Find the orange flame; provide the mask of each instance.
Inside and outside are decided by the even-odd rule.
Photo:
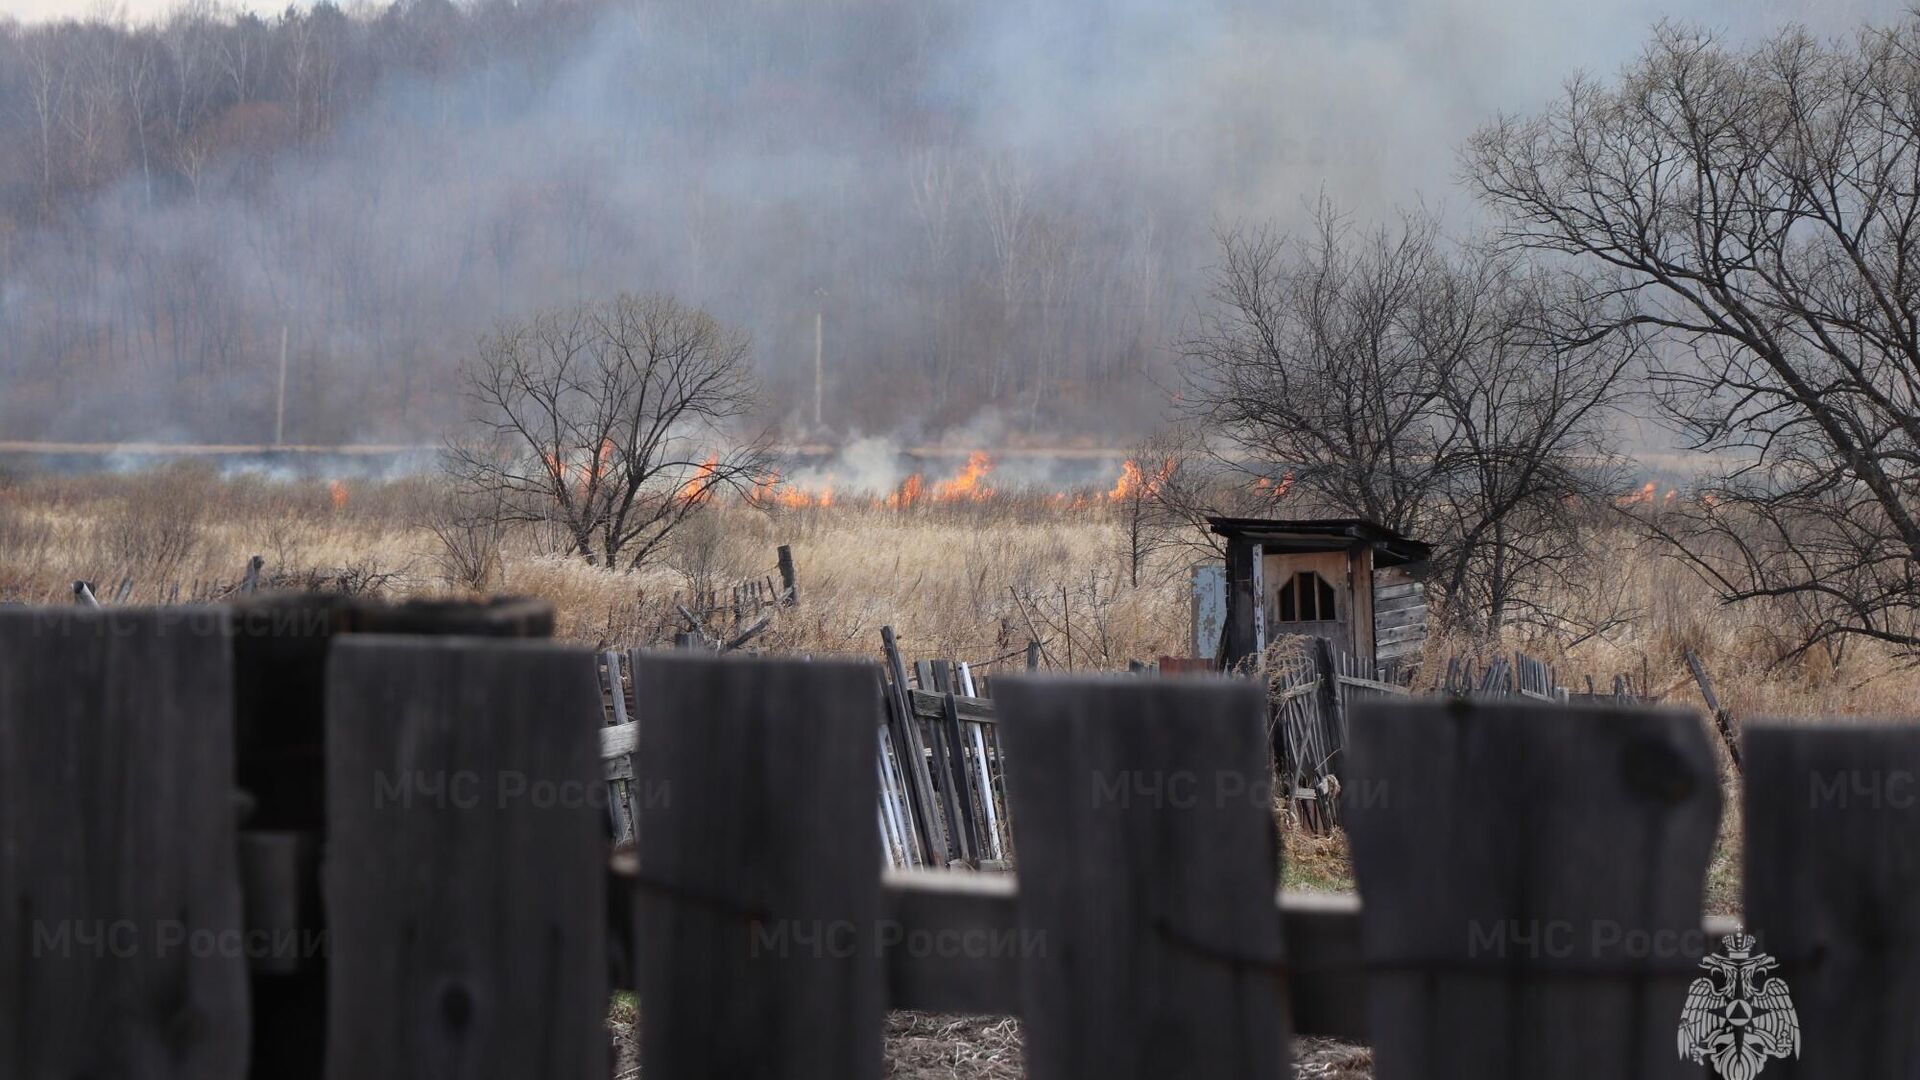
[[[616,447],[611,438],[603,439],[592,462],[583,472],[579,482],[583,491],[593,486],[595,482],[607,476],[609,467],[616,452]]]
[[[833,490],[830,485],[814,490],[794,486],[790,486],[777,493],[776,500],[781,506],[792,509],[798,509],[810,507],[829,507],[833,505]]]
[[[888,509],[907,509],[921,501],[924,483],[922,474],[915,472],[900,483],[893,493],[889,494],[883,502]]]
[[[773,504],[790,509],[799,509],[811,507],[827,507],[833,505],[833,490],[830,476],[827,483],[816,490],[799,485],[781,483],[781,474],[775,469],[761,477],[755,484],[753,501],[763,505]]]
[[[1616,499],[1616,504],[1621,507],[1632,507],[1650,503],[1655,500],[1657,491],[1657,483],[1650,481],[1636,492]]]
[[[703,501],[710,496],[714,485],[714,476],[717,470],[718,461],[717,456],[710,456],[698,469],[692,477],[683,484],[678,493],[682,500],[695,503]]]
[[[328,494],[331,507],[336,511],[345,508],[349,502],[350,494],[348,487],[343,481],[336,479],[328,482]]]
[[[1269,498],[1276,500],[1286,497],[1295,481],[1295,474],[1291,471],[1287,471],[1282,477],[1280,481],[1276,483],[1266,477],[1260,477],[1255,480],[1252,486],[1256,492]]]
[[[777,497],[776,490],[780,482],[781,476],[779,470],[770,470],[755,480],[752,497],[752,501],[759,503],[775,501]]]
[[[1122,473],[1113,489],[1106,495],[1110,501],[1119,501],[1135,497],[1150,497],[1156,494],[1170,478],[1177,464],[1171,460],[1164,461],[1151,477],[1147,476],[1134,460],[1126,460],[1123,465]]]
[[[994,465],[989,454],[984,451],[975,451],[970,454],[966,464],[955,477],[937,484],[933,492],[933,499],[938,502],[983,501],[992,497],[994,491],[982,483],[985,476],[993,470]]]

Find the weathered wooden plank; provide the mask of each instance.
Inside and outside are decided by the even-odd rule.
[[[1367,1031],[1367,975],[1361,958],[1359,897],[1350,893],[1295,893],[1281,894],[1278,905],[1287,953],[1287,995],[1292,1007],[1292,1028],[1296,1033],[1326,1035],[1364,1042]]]
[[[598,730],[599,756],[608,760],[618,757],[631,755],[637,749],[639,737],[639,724],[631,722],[626,724],[601,726]]]
[[[954,699],[961,721],[993,724],[996,718],[994,702],[990,699],[955,694]],[[930,721],[937,721],[945,718],[944,694],[912,689],[909,694],[916,717]]]
[[[328,853],[325,877],[332,941],[327,1075],[334,1080],[400,1080],[404,1078],[605,1078],[607,1070],[604,1018],[607,1001],[605,793],[596,738],[603,714],[592,653],[542,643],[368,636],[336,644],[328,678]]]
[[[1273,913],[1278,868],[1264,702],[1257,687],[1245,681],[1032,678],[996,685],[996,700],[1006,716],[1007,777],[1023,867],[1036,868],[1022,878],[1016,902],[1021,930],[1034,936],[1034,951],[1020,964],[1027,1073],[1036,1080],[1078,1077],[1279,1077],[1287,1056],[1280,926]]]
[[[236,855],[230,630],[225,613],[218,610],[22,609],[0,610],[0,1074],[8,1077],[232,1078],[245,1076],[248,1061],[247,950]]]
[[[886,962],[889,1007],[949,1012],[1004,1014],[1018,1012],[1020,966],[1025,956],[1039,949],[1033,933],[1023,936],[1017,924],[1013,876],[937,870],[888,873],[885,877],[886,920],[880,943]]]
[[[617,781],[631,777],[631,762],[624,755],[608,760],[606,731],[628,727],[631,723],[626,706],[626,682],[622,675],[622,654],[617,650],[606,650],[600,656],[606,675],[606,690],[611,713],[607,726],[602,728],[601,743],[603,773],[620,770],[623,765],[628,777],[608,777],[607,797],[609,821],[614,841],[621,842],[632,837],[632,805],[626,794],[626,785]]]
[[[1752,723],[1745,729],[1745,912],[1760,949],[1780,961],[1772,976],[1784,979],[1800,1024],[1800,1059],[1767,1060],[1764,1076],[1920,1078],[1920,911],[1920,729],[1909,723],[1898,726],[1813,727]]]
[[[977,813],[974,804],[974,779],[968,767],[966,756],[968,733],[959,718],[953,694],[948,691],[945,696],[945,714],[943,720],[944,741],[950,758],[947,776],[952,786],[952,800],[957,806],[959,812],[952,825],[961,840],[961,856],[976,866],[986,850],[986,841],[981,828],[982,811]]]
[[[1345,675],[1337,675],[1336,680],[1340,686],[1404,697],[1409,696],[1410,692],[1407,687],[1371,679]]]
[[[1424,624],[1416,624],[1377,632],[1376,645],[1376,654],[1390,646],[1401,646],[1421,641],[1426,637],[1427,630]]]
[[[882,626],[882,644],[890,678],[883,689],[888,706],[885,721],[890,727],[898,760],[907,781],[907,793],[918,841],[921,845],[923,861],[931,865],[943,865],[949,857],[949,843],[928,767],[927,745],[912,709],[904,662],[891,626]]]
[[[409,602],[395,606],[377,599],[329,594],[268,593],[246,597],[232,605],[237,778],[254,808],[246,821],[241,855],[261,856],[278,844],[280,857],[300,852],[301,865],[255,864],[255,870],[303,883],[309,895],[282,914],[297,913],[304,921],[276,926],[305,940],[324,941],[324,912],[318,893],[318,855],[325,828],[325,679],[331,648],[340,636],[358,633],[404,633],[408,635],[490,637],[543,636],[551,633],[554,615],[547,605],[523,601]],[[280,973],[252,984],[253,1038],[252,1075],[287,1080],[313,1080],[321,1075],[326,1051],[326,987],[322,950],[301,944],[292,958],[276,948],[270,965]],[[249,906],[260,881],[249,878]]]
[[[1424,624],[1428,617],[1428,610],[1424,603],[1406,606],[1381,609],[1376,607],[1373,620],[1376,631],[1383,631],[1407,626]]]
[[[1688,980],[1703,943],[1698,932],[1705,869],[1719,817],[1720,791],[1713,756],[1696,717],[1678,712],[1594,709],[1474,702],[1394,704],[1370,701],[1354,710],[1343,806],[1363,897],[1362,940],[1372,979],[1373,1042],[1378,1078],[1697,1077],[1699,1068],[1676,1057],[1674,1036]]]
[[[781,660],[735,661],[649,655],[637,667],[646,718],[636,765],[645,786],[670,795],[638,817],[641,865],[636,933],[643,1028],[642,1075],[649,1077],[725,1077],[746,1080],[875,1080],[880,1074],[885,975],[878,948],[882,910],[873,733],[880,720],[878,671],[869,665]]]

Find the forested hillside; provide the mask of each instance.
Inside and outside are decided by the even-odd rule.
[[[0,26],[0,422],[9,437],[268,439],[283,333],[289,350],[288,441],[429,437],[460,409],[452,368],[496,318],[618,290],[666,290],[750,329],[789,433],[811,429],[816,318],[822,332],[827,430],[932,428],[988,413],[1005,431],[1077,429],[1091,417],[1152,410],[1158,392],[1147,378],[1206,237],[1206,209],[1182,202],[1192,178],[1217,164],[1218,141],[1134,108],[1105,79],[1123,73],[1128,93],[1152,89],[1156,71],[1130,68],[1116,26],[1085,5],[1013,42],[960,3],[581,0],[463,5],[415,0],[383,8],[293,7],[273,18],[187,6],[154,26],[108,20]],[[1081,126],[1067,131],[1023,103],[1048,98],[1055,73],[1070,82]]]

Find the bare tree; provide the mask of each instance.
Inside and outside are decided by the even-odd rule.
[[[1444,283],[1446,297],[1435,309],[1477,319],[1479,327],[1460,329],[1466,343],[1442,377],[1434,406],[1449,449],[1435,462],[1435,482],[1424,512],[1425,528],[1436,540],[1436,584],[1452,616],[1478,630],[1496,629],[1516,616],[1553,625],[1559,618],[1538,599],[1583,576],[1569,572],[1590,554],[1580,522],[1588,508],[1624,482],[1622,463],[1612,446],[1610,413],[1621,401],[1630,374],[1644,357],[1639,335],[1608,336],[1593,329],[1604,317],[1580,279],[1522,268],[1483,253],[1472,256]]]
[[[1224,434],[1233,452],[1228,461],[1254,478],[1276,482],[1288,474],[1301,491],[1400,531],[1412,529],[1444,446],[1431,416],[1445,359],[1431,355],[1415,324],[1420,293],[1440,269],[1436,234],[1423,220],[1357,237],[1340,214],[1323,204],[1312,237],[1296,249],[1279,234],[1265,228],[1224,233],[1208,311],[1202,314],[1199,333],[1181,344],[1186,380],[1184,399],[1195,419]]]
[[[1409,214],[1395,227],[1359,234],[1323,205],[1312,238],[1296,250],[1270,231],[1229,233],[1201,331],[1183,345],[1190,417],[1218,435],[1220,461],[1258,486],[1331,511],[1358,515],[1436,544],[1433,582],[1453,618],[1480,628],[1496,628],[1551,580],[1577,542],[1570,509],[1607,490],[1612,473],[1607,421],[1637,350],[1635,341],[1594,332],[1595,306],[1583,284],[1470,246],[1448,247],[1430,219]]]
[[[1771,598],[1810,615],[1797,651],[1844,634],[1920,646],[1920,274],[1920,18],[1829,46],[1795,29],[1738,53],[1704,34],[1666,26],[1617,85],[1575,81],[1555,106],[1532,118],[1502,120],[1476,135],[1465,162],[1481,198],[1504,217],[1503,240],[1510,246],[1563,255],[1606,274],[1614,328],[1657,330],[1664,346],[1653,373],[1663,414],[1701,455],[1708,474],[1697,500],[1648,520],[1730,602]]]
[[[476,356],[463,368],[474,439],[449,446],[447,465],[466,491],[497,495],[502,514],[515,521],[555,520],[565,531],[571,552],[606,568],[641,565],[697,509],[727,492],[749,493],[770,471],[765,441],[737,438],[733,430],[759,403],[747,337],[666,296],[622,297],[542,314],[503,326],[482,341]]]

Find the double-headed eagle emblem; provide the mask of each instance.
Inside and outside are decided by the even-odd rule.
[[[1691,982],[1678,1031],[1679,1057],[1698,1063],[1710,1063],[1722,1080],[1754,1080],[1769,1059],[1799,1056],[1800,1031],[1797,1016],[1784,980],[1765,974],[1778,966],[1775,958],[1753,950],[1757,939],[1741,931],[1723,937],[1721,951],[1704,957],[1699,965],[1709,973]]]

